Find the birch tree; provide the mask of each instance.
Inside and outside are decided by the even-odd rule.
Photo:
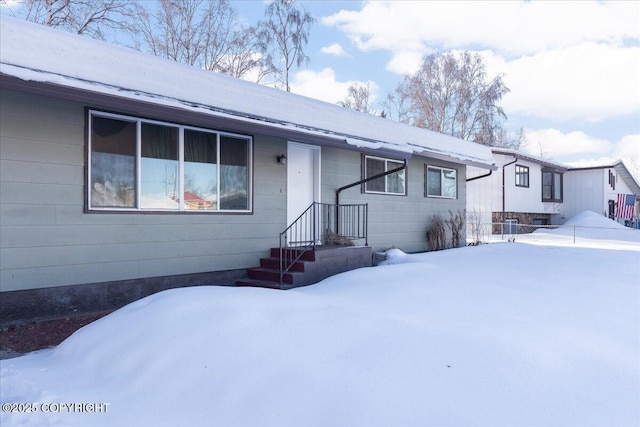
[[[365,85],[358,83],[356,83],[349,86],[347,93],[347,97],[342,101],[339,102],[339,105],[366,113],[373,114],[374,112],[370,104],[371,92],[371,88],[369,82]]]
[[[155,9],[152,4],[141,2],[138,7],[138,17],[136,21],[136,27],[141,36],[138,47],[159,56],[182,63],[225,74],[238,78],[244,77],[250,72],[255,71],[259,79],[263,75],[261,53],[265,49],[258,36],[256,28],[239,25],[236,13],[229,0],[159,0]]]
[[[259,22],[260,35],[265,47],[265,60],[273,66],[279,76],[278,80],[284,85],[286,91],[290,92],[290,71],[295,64],[298,68],[309,59],[304,52],[304,48],[307,44],[311,26],[316,20],[304,9],[297,8],[295,0],[275,0],[265,8],[265,20]]]
[[[403,107],[402,114],[406,122],[438,132],[487,145],[495,145],[499,142],[503,143],[508,139],[504,133],[503,125],[507,117],[499,103],[502,98],[509,90],[505,85],[500,75],[488,80],[485,66],[480,55],[467,52],[463,52],[457,55],[449,53],[426,56],[417,72],[406,76],[393,94],[388,95],[387,101]]]
[[[130,31],[130,20],[134,13],[135,9],[133,1],[129,0],[24,0],[17,14],[29,21],[51,27],[59,28],[82,35],[87,35],[93,38],[105,40],[109,31]]]

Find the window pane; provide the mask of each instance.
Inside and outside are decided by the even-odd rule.
[[[387,187],[386,191],[390,193],[403,194],[405,193],[405,171],[403,170],[398,172],[391,174],[387,176]],[[389,171],[401,167],[404,163],[400,163],[391,161],[387,161],[387,171]]]
[[[220,209],[227,210],[245,210],[249,209],[249,141],[245,139],[222,136],[220,138]]]
[[[385,172],[385,161],[383,160],[371,158],[367,157],[365,166],[366,170],[366,178],[372,177],[381,173]],[[366,191],[379,192],[385,192],[385,179],[386,178],[382,177],[365,183],[365,187]]]
[[[553,174],[550,172],[543,172],[542,175],[542,197],[543,201],[552,199],[552,190]]]
[[[442,197],[455,198],[456,196],[456,170],[443,170],[442,193]]]
[[[561,191],[562,187],[561,183],[562,175],[557,173],[553,173],[554,178],[554,182],[553,189],[554,197],[552,197],[556,200],[561,200],[562,196]]]
[[[141,208],[167,209],[179,209],[178,162],[178,129],[173,127],[151,124],[142,122],[142,140],[141,145],[142,149],[141,164]]]
[[[529,185],[529,171],[528,167],[527,167],[516,165],[516,184],[517,186],[528,187]]]
[[[135,167],[136,145],[136,123],[132,122],[96,116],[92,116],[91,127],[91,207],[110,207],[135,208]]]
[[[439,169],[428,168],[427,177],[427,196],[442,196],[441,190],[442,186],[441,185],[441,170]]]
[[[212,133],[202,132],[186,129],[184,133],[184,206],[186,210],[213,210],[217,209],[217,135]]]

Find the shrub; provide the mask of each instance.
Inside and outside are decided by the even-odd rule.
[[[450,219],[445,220],[446,225],[448,226],[451,231],[451,239],[452,247],[456,248],[459,247],[461,242],[463,233],[462,232],[464,227],[466,223],[466,211],[462,211],[458,210],[455,216],[451,210],[449,209]]]
[[[440,250],[446,248],[446,235],[445,224],[442,216],[438,213],[433,214],[431,222],[427,230],[426,234],[428,246],[429,250]]]

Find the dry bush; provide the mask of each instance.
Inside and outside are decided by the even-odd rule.
[[[456,248],[459,247],[462,239],[463,232],[463,228],[466,223],[466,211],[464,210],[461,212],[459,209],[454,216],[453,211],[449,210],[450,218],[444,221],[445,223],[451,231],[451,239],[452,247]]]
[[[433,214],[431,222],[427,230],[426,234],[428,246],[429,250],[433,250],[432,251],[444,249],[446,246],[446,236],[445,223],[442,216],[438,213]]]

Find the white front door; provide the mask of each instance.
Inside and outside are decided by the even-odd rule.
[[[320,191],[320,147],[292,142],[289,142],[287,156],[287,225],[291,224],[315,201],[319,201]]]

